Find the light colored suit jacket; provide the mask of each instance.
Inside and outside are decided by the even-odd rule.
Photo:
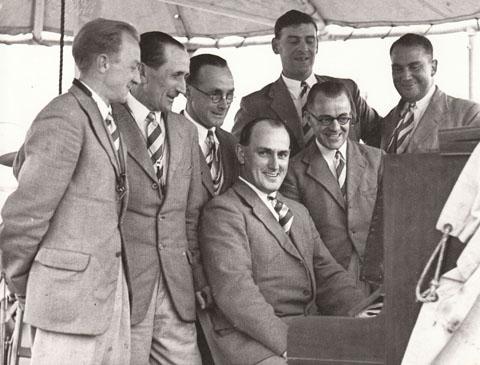
[[[165,119],[166,137],[168,141],[169,157],[166,185],[163,194],[159,186],[151,160],[146,147],[146,142],[126,105],[114,104],[113,109],[114,117],[123,136],[128,149],[127,167],[128,171],[127,177],[130,188],[130,198],[124,222],[125,241],[127,260],[131,277],[132,292],[131,319],[132,324],[138,323],[144,318],[152,297],[155,282],[160,271],[163,276],[177,312],[184,321],[195,321],[195,289],[199,290],[205,283],[199,255],[197,240],[197,226],[202,193],[198,147],[198,139],[195,127],[182,116],[174,113],[168,113]]]
[[[438,133],[439,129],[455,128],[465,126],[480,126],[480,104],[464,99],[455,98],[444,93],[437,87],[426,110],[410,138],[406,153],[418,153],[435,152],[439,150],[439,144]],[[400,119],[400,112],[404,102],[401,100],[397,106],[391,110],[381,123],[381,148],[386,149],[395,129]]]
[[[239,138],[241,131],[245,125],[254,119],[261,117],[265,117],[283,121],[293,136],[292,143],[292,156],[305,148],[304,136],[301,125],[301,121],[289,92],[281,76],[274,82],[257,91],[242,98],[240,108],[235,117],[235,123],[231,132]],[[361,97],[359,89],[355,82],[349,79],[343,79],[326,76],[315,75],[318,83],[322,83],[326,81],[335,81],[343,83],[349,91],[349,96],[351,101],[353,117],[352,125],[350,129],[349,137],[354,140],[358,140],[361,138],[368,144],[374,146],[379,146],[380,142],[380,118],[375,110],[369,107],[365,100]]]
[[[18,174],[18,188],[8,199],[2,211],[3,223],[0,234],[2,268],[6,273],[9,286],[14,293],[26,296],[25,321],[36,327],[46,330],[64,333],[95,335],[105,332],[112,314],[122,249],[121,234],[119,228],[124,208],[116,190],[120,169],[107,130],[95,101],[77,86],[73,86],[68,92],[54,99],[42,110],[33,122],[15,162],[15,170]]]
[[[236,155],[235,148],[237,141],[233,135],[225,131],[220,128],[216,128],[216,135],[218,139],[220,148],[221,159],[224,175],[224,181],[219,193],[224,192],[236,182],[239,174],[239,170],[238,161]],[[199,147],[200,164],[201,168],[203,191],[202,197],[203,203],[205,203],[214,197],[213,183],[210,171],[202,151]]]
[[[319,314],[344,314],[364,296],[356,290],[350,277],[334,260],[322,242],[306,209],[299,203],[279,195],[279,199],[285,202],[295,215],[290,235],[286,234],[274,216],[253,190],[240,180],[226,192],[210,201],[203,210],[199,234],[201,248],[208,280],[217,306],[210,314],[213,323],[215,340],[225,359],[225,364],[254,364],[275,354],[280,356],[287,348],[287,323],[289,317]]]
[[[322,239],[332,255],[344,268],[348,267],[353,251],[357,253],[362,262],[364,254],[365,247],[378,190],[382,177],[382,150],[349,140],[347,145],[346,186],[347,200],[343,198],[338,182],[330,170],[317,145],[313,143],[291,160],[287,176],[281,188],[283,194],[305,205],[309,212]]]

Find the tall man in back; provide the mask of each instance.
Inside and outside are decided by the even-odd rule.
[[[347,139],[352,117],[352,109],[345,85],[336,81],[328,81],[313,86],[304,109],[304,117],[311,126],[316,138],[315,142],[295,156],[290,163],[288,173],[281,190],[284,195],[300,202],[306,206],[325,244],[334,258],[352,275],[358,288],[369,294],[370,290],[369,284],[359,279],[361,267],[363,263],[366,243],[378,190],[382,176],[382,150]]]
[[[141,35],[140,44],[141,49],[140,84],[133,89],[125,104],[114,105],[114,113],[128,148],[128,179],[131,190],[128,207],[124,222],[126,249],[132,284],[132,364],[201,364],[200,356],[196,340],[195,320],[196,316],[195,293],[203,300],[202,289],[207,291],[197,244],[197,224],[202,198],[197,131],[183,116],[171,112],[172,101],[180,93],[185,93],[185,78],[189,71],[189,57],[183,45],[167,34],[160,32],[149,32]]]
[[[437,71],[438,62],[433,57],[433,48],[431,42],[424,36],[410,33],[404,35],[391,45],[390,52],[393,83],[401,98],[397,106],[391,110],[382,122],[381,139],[381,147],[389,153],[418,153],[439,151],[438,129],[454,128],[464,126],[480,126],[480,104],[467,100],[456,98],[445,94],[435,85],[434,76]]]
[[[275,35],[272,41],[272,48],[275,54],[280,54],[282,66],[282,74],[278,80],[243,98],[236,116],[232,132],[238,137],[246,124],[253,119],[260,117],[266,117],[283,121],[291,132],[293,136],[292,145],[292,156],[297,153],[314,140],[312,130],[302,117],[302,108],[305,103],[309,89],[316,83],[334,80],[345,84],[352,106],[352,128],[350,128],[349,137],[355,140],[363,139],[369,145],[378,146],[380,142],[379,117],[375,110],[369,107],[361,95],[356,83],[349,79],[340,79],[322,75],[315,75],[312,70],[318,48],[318,36],[317,26],[314,20],[310,15],[294,10],[290,10],[277,19],[274,29]]]
[[[361,292],[355,289],[353,280],[332,257],[323,243],[306,208],[299,203],[282,196],[278,191],[287,171],[290,148],[290,137],[283,122],[260,118],[251,122],[244,128],[236,151],[240,166],[240,177],[234,185],[223,194],[210,201],[202,212],[199,236],[206,271],[216,305],[211,312],[212,327],[210,334],[219,352],[217,358],[222,358],[221,364],[237,365],[270,364],[286,364],[287,336],[288,322],[291,317],[321,314],[345,314],[364,297]]]
[[[43,109],[33,122],[15,162],[14,169],[18,179],[18,188],[8,199],[2,211],[3,222],[0,233],[1,264],[11,290],[25,307],[25,321],[36,329],[32,349],[32,364],[93,364],[128,365],[130,360],[130,311],[123,263],[124,249],[122,242],[120,224],[126,208],[127,190],[125,179],[125,147],[111,113],[110,103],[125,101],[130,87],[140,82],[138,70],[140,55],[137,31],[125,22],[97,19],[84,25],[75,37],[72,50],[80,75],[68,92],[56,98]]]

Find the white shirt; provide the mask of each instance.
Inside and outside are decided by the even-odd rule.
[[[320,151],[335,179],[337,179],[336,172],[335,159],[336,149],[330,149],[324,146],[316,139],[315,141]],[[338,149],[340,151],[345,162],[345,169],[347,165],[347,141],[346,139],[342,146]],[[344,182],[345,181],[342,181],[342,186]],[[345,174],[340,174],[343,175]]]
[[[432,85],[425,96],[423,98],[416,102],[416,106],[413,110],[414,118],[414,123],[413,121],[414,126],[410,135],[411,136],[414,132],[417,127],[427,108],[430,103],[432,97],[435,90],[435,85]]]
[[[298,114],[301,119],[302,115],[302,111],[303,105],[306,101],[307,94],[303,99],[300,96],[302,90],[301,85],[301,81],[291,79],[287,77],[282,74],[281,76],[286,85],[289,92],[295,105]],[[318,82],[314,74],[315,73],[311,73],[309,77],[305,81],[311,90],[312,86]]]
[[[84,81],[78,80],[91,92],[93,100],[95,101],[98,107],[104,122],[107,117],[110,112],[111,114],[111,106],[106,104],[104,100],[90,87]]]
[[[239,179],[244,182],[258,195],[261,200],[273,214],[277,221],[279,220],[279,216],[277,212],[275,210],[271,202],[268,198],[269,194],[266,193],[260,190],[255,186],[240,176]],[[277,192],[274,192],[272,195],[276,196]]]
[[[217,149],[220,144],[215,133],[216,128],[214,127],[213,127],[209,129],[197,122],[190,116],[186,110],[184,110],[183,115],[197,127],[198,134],[199,140],[199,144],[201,148],[202,152],[204,156],[207,156],[209,152],[209,147],[206,142],[207,134],[210,129],[213,133],[214,138]]]

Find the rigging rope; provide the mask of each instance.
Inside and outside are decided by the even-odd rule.
[[[59,95],[62,94],[63,69],[63,56],[64,46],[65,24],[65,0],[61,0],[61,9],[60,30],[60,49],[59,80]]]

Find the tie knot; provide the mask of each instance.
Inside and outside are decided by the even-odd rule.
[[[335,158],[338,160],[343,160],[343,156],[341,152],[342,151],[336,150],[335,154]]]
[[[152,123],[156,124],[157,122],[156,116],[155,112],[151,111],[147,116],[146,119],[147,125],[151,124]]]
[[[309,85],[308,87],[308,84],[305,82],[307,81],[302,81],[300,86],[301,86],[300,98],[301,98],[307,93]]]
[[[113,121],[113,117],[111,112],[109,111],[105,119],[105,121],[108,127],[109,126],[111,125]]]
[[[404,106],[401,113],[401,118],[404,118],[407,113],[409,112],[413,112],[416,107],[416,102],[406,102]]]

